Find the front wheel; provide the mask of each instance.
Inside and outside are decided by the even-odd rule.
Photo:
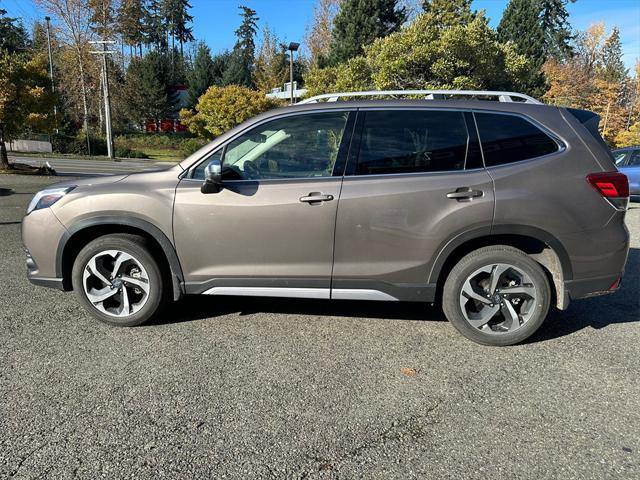
[[[79,253],[75,260],[72,272],[73,287],[81,303],[94,317],[108,324],[120,326],[133,326],[142,324],[158,313],[165,299],[165,289],[161,272],[159,266],[145,246],[145,238],[128,234],[114,234],[97,238],[86,245]]]
[[[496,346],[512,345],[523,341],[535,332],[543,323],[548,313],[551,299],[551,288],[547,277],[539,264],[522,251],[512,247],[499,245],[481,248],[465,256],[451,271],[445,283],[443,291],[443,310],[448,320],[466,337],[480,344]]]

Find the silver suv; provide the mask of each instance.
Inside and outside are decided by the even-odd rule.
[[[541,326],[551,306],[566,310],[570,300],[613,292],[619,287],[630,243],[624,219],[629,197],[627,178],[616,170],[611,154],[597,132],[599,118],[593,113],[538,104],[531,99],[498,102],[467,99],[383,100],[313,102],[263,113],[228,132],[171,169],[159,172],[87,179],[54,186],[36,194],[23,221],[23,240],[27,250],[28,279],[34,284],[75,291],[81,303],[99,320],[114,325],[135,326],[162,312],[165,302],[190,294],[262,296],[441,303],[447,318],[465,337],[486,345],[508,345],[523,341]]]

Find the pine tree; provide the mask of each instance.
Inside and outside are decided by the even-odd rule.
[[[572,54],[571,42],[573,39],[572,30],[568,20],[569,16],[566,6],[569,2],[573,2],[576,0],[540,0],[541,10],[542,28],[545,35],[545,51],[547,55],[557,59],[562,59],[566,58]]]
[[[90,16],[91,28],[100,38],[108,38],[114,30],[115,17],[112,0],[87,0],[87,6],[89,7],[91,14]]]
[[[138,124],[142,124],[149,120],[159,121],[174,111],[174,107],[168,87],[169,79],[169,73],[165,56],[158,52],[150,51],[141,58],[132,60],[129,65],[124,89],[130,119]]]
[[[257,30],[257,24],[258,18],[255,10],[245,6],[240,6],[242,19],[242,23],[235,32],[237,39],[234,49],[227,68],[224,73],[223,84],[227,85],[234,84],[249,87],[253,87],[252,72],[255,53],[255,37]]]
[[[166,23],[163,16],[161,0],[148,0],[145,10],[143,23],[144,25],[144,35],[146,44],[155,46],[156,50],[166,52],[168,48],[168,31]]]
[[[541,69],[547,57],[544,47],[544,35],[541,22],[541,6],[539,0],[511,0],[507,6],[497,29],[499,41],[504,43],[511,42],[515,44],[517,52],[527,57],[531,68],[524,86],[527,93],[537,96],[544,94],[545,81]]]
[[[201,42],[198,46],[192,69],[189,73],[188,78],[188,104],[189,108],[193,108],[197,102],[198,98],[211,86],[219,83],[220,79],[215,77],[215,66],[208,46]]]
[[[166,24],[173,43],[176,39],[180,45],[180,52],[182,59],[184,56],[184,43],[194,40],[190,24],[194,18],[188,12],[191,7],[188,0],[163,0],[161,5],[162,15]],[[175,46],[172,42],[172,48]]]
[[[117,17],[118,31],[122,36],[124,43],[135,50],[140,47],[140,55],[143,41],[144,43],[144,30],[145,10],[143,0],[121,0],[117,13]]]
[[[625,67],[622,57],[622,47],[620,37],[620,33],[618,27],[614,27],[611,34],[607,38],[604,43],[601,54],[602,76],[605,80],[612,82],[622,82],[627,76],[627,70]]]
[[[399,30],[406,17],[404,7],[398,7],[398,0],[343,0],[340,5],[340,9],[334,20],[333,37],[329,55],[329,64],[337,65],[363,53],[363,47],[370,44],[377,38],[384,37]]]
[[[25,51],[29,46],[29,38],[27,32],[21,23],[15,18],[6,17],[6,10],[0,9],[0,50],[4,49],[10,53],[14,53],[18,51]]]
[[[446,28],[461,25],[465,25],[472,21],[475,17],[475,13],[471,11],[471,0],[423,0],[423,8],[425,12],[430,13],[434,16],[436,25]]]

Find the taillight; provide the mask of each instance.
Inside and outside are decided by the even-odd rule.
[[[604,172],[600,173],[587,174],[587,181],[604,197],[610,199],[614,198],[629,197],[629,185],[627,177],[623,173],[617,172]]]

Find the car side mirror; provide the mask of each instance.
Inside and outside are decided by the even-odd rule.
[[[222,188],[222,176],[221,172],[222,168],[220,160],[216,159],[212,159],[208,164],[205,169],[205,180],[201,188],[202,193],[208,194],[211,193],[218,193]]]

